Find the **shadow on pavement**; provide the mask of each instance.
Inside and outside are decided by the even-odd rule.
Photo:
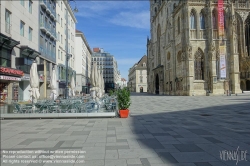
[[[149,153],[143,155],[144,157],[140,159],[144,165],[152,165],[163,164],[190,166],[188,165],[201,166],[213,166],[236,165],[240,166],[245,165],[250,165],[250,158],[249,154],[250,150],[250,104],[247,98],[236,99],[222,98],[222,106],[213,106],[193,109],[186,108],[185,110],[180,106],[184,101],[185,96],[180,96],[180,102],[173,107],[172,100],[176,100],[176,97],[158,96],[160,97],[164,97],[164,103],[157,102],[157,100],[152,99],[155,103],[149,102],[145,103],[144,106],[136,108],[134,106],[131,110],[131,118],[133,123],[131,128],[141,149],[145,149]],[[144,104],[139,101],[144,99],[139,96],[149,97],[152,95],[140,94],[135,94],[131,94],[137,105]],[[246,102],[239,104],[231,103],[231,105],[223,104],[224,100],[243,100]],[[151,106],[157,104],[162,104],[162,106],[167,108],[165,112],[157,112],[153,106]],[[237,154],[235,160],[230,159],[230,152],[236,152]],[[193,106],[195,108],[195,102],[193,103],[185,103],[187,106],[194,104]],[[194,97],[193,99],[199,102],[199,97]],[[244,160],[244,154],[246,154],[247,161]],[[141,112],[147,112],[147,114],[141,114]],[[173,111],[168,108],[176,109]],[[231,101],[226,101],[230,103]]]

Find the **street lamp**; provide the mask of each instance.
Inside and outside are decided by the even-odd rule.
[[[69,54],[68,49],[68,10],[66,13],[66,82],[65,93],[65,97],[67,100],[69,95],[68,92],[68,62],[69,60],[72,56],[72,54]],[[75,7],[73,11],[75,13],[79,12],[78,11],[77,7],[76,9],[76,4],[75,0],[68,0],[68,3],[70,7],[69,1],[74,1],[75,3]]]

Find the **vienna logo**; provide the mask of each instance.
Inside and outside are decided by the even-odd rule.
[[[244,151],[240,150],[239,149],[239,145],[237,149],[238,150],[226,150],[220,151],[220,156],[221,160],[225,161],[229,161],[231,160],[236,161],[236,165],[237,165],[239,161],[247,161],[246,157],[247,153],[247,150]]]

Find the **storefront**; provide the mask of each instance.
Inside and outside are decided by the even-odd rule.
[[[13,49],[16,45],[20,44],[20,42],[12,39],[12,38],[0,33],[0,97],[1,105],[5,103],[10,102],[18,97],[18,95],[16,92],[16,87],[18,87],[18,83],[20,80],[21,82],[20,77],[22,77],[23,73],[22,71],[11,68],[12,67],[11,65],[12,53]],[[15,52],[13,52],[13,55],[15,55]]]
[[[23,71],[14,69],[12,68],[4,67],[0,67],[0,96],[1,104],[4,104],[9,103],[14,100],[15,101],[19,100],[18,99],[18,88],[17,90],[20,80],[21,82],[21,78],[23,75],[24,74]]]

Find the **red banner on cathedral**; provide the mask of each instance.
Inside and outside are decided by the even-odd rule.
[[[223,8],[224,4],[223,0],[218,0],[218,20],[219,34],[219,39],[223,39],[224,37],[224,10]]]

